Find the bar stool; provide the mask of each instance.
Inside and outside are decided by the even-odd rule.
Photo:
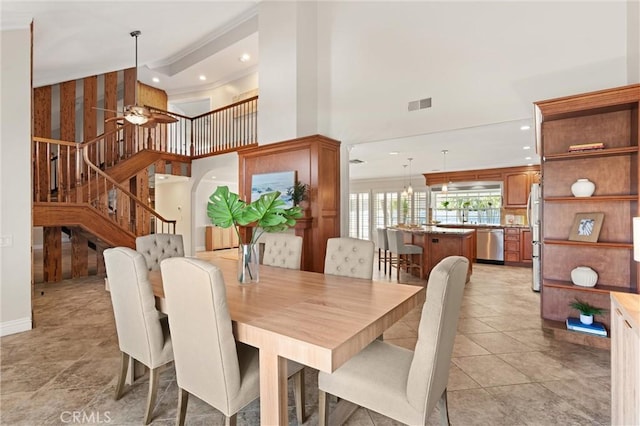
[[[384,263],[384,273],[386,276],[387,270],[387,263],[389,246],[387,233],[385,228],[377,228],[378,260],[378,269],[381,270],[381,259]],[[391,271],[391,265],[390,267],[390,273]]]
[[[421,279],[423,274],[423,248],[419,246],[410,244],[405,244],[403,232],[395,229],[387,229],[387,233],[390,256],[390,274],[391,272],[391,267],[395,264],[397,271],[397,281],[399,281],[400,268],[405,267],[408,273],[412,268],[419,268]],[[419,256],[420,262],[415,264],[412,260],[414,254]],[[394,261],[394,253],[396,257]]]

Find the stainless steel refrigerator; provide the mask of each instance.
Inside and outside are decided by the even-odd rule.
[[[532,275],[532,290],[538,292],[540,291],[542,282],[541,269],[541,260],[540,256],[541,250],[541,210],[542,206],[541,199],[541,189],[540,184],[534,183],[531,187],[527,208],[527,218],[529,226],[531,230],[532,240],[532,258],[533,262]]]

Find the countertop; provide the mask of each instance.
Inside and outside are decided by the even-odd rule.
[[[475,229],[463,228],[437,227],[439,226],[422,226],[424,227],[404,228],[394,228],[402,231],[415,233],[440,234],[458,234],[460,235],[469,234],[475,231]]]
[[[442,224],[437,226],[445,227],[464,228],[471,228],[475,229],[480,228],[529,228],[529,226],[524,224],[474,224],[467,223],[463,224]]]

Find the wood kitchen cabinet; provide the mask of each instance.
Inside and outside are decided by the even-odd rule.
[[[612,340],[611,351],[611,425],[640,425],[640,305],[640,296],[624,293],[611,292],[611,310],[612,314],[611,335]]]
[[[519,227],[506,227],[504,235],[504,257],[505,263],[514,266],[530,266],[532,263],[532,255],[533,251],[532,246],[532,240],[531,231],[529,228]]]
[[[531,185],[539,182],[539,173],[536,171],[520,171],[522,172],[505,173],[503,181],[504,185],[503,195],[504,199],[504,207],[509,208],[521,208],[526,207],[530,191]]]
[[[221,249],[225,249],[238,247],[238,237],[233,227],[227,228],[222,228],[215,226],[207,226],[205,236],[205,247],[207,251],[211,251]]]

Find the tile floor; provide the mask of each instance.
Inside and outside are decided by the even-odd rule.
[[[588,425],[610,423],[610,352],[552,340],[541,331],[539,315],[539,295],[529,289],[530,269],[490,265],[474,264],[473,275],[466,288],[451,365],[449,381],[450,422],[455,425]],[[31,331],[1,338],[0,421],[2,425],[83,424],[141,425],[147,390],[146,377],[140,378],[118,402],[113,399],[119,360],[117,340],[109,296],[100,277],[95,277],[67,280],[57,284],[37,284],[34,296],[34,316],[36,328]],[[177,401],[177,390],[173,368],[169,367],[163,374],[152,425],[174,425]],[[385,341],[409,348],[414,347],[420,311],[416,309],[386,332]],[[187,416],[187,425],[218,425],[223,421],[220,413],[195,398],[191,398]],[[312,369],[306,369],[307,425],[317,425],[317,375]],[[347,425],[392,425],[396,423],[374,412],[361,408],[348,420]],[[255,401],[238,415],[238,425],[259,425],[259,403]],[[293,402],[290,397],[290,424],[296,424]],[[402,275],[401,280],[417,285],[425,284]],[[438,424],[438,413],[432,413],[428,424]],[[388,280],[376,267],[375,279]]]

